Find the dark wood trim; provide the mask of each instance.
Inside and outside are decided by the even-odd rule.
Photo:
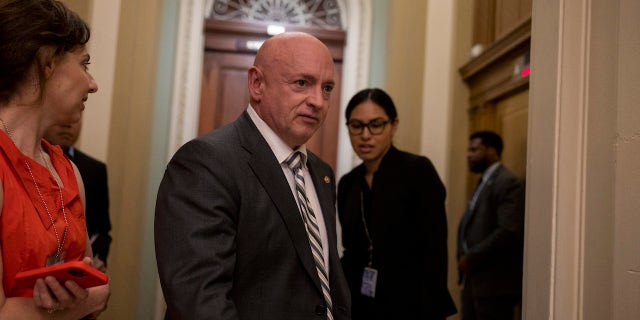
[[[458,70],[470,89],[469,111],[478,106],[528,88],[529,84],[529,77],[522,77],[513,74],[515,66],[521,62],[521,58],[529,52],[531,35],[531,20],[530,16],[525,19],[512,31],[499,39],[478,56],[469,61]]]
[[[520,23],[513,31],[498,39],[481,53],[479,56],[471,60],[460,68],[459,71],[462,77],[465,81],[483,71],[487,68],[513,51],[521,47],[530,45],[531,33],[531,17],[529,16]]]
[[[490,88],[479,95],[473,96],[470,100],[470,106],[476,106],[488,102],[499,100],[506,96],[508,96],[529,88],[529,77],[519,78],[514,80],[506,81]]]
[[[480,44],[485,46],[493,42],[495,37],[495,31],[496,5],[495,0],[474,0],[474,15],[473,22],[483,22],[481,23],[475,23],[472,32],[473,44]]]

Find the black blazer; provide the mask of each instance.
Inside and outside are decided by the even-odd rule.
[[[295,319],[326,319],[325,304],[310,248],[306,231],[293,194],[281,168],[269,146],[245,111],[235,122],[188,142],[178,150],[169,163],[159,189],[156,206],[155,235],[156,251],[160,280],[167,305],[166,319],[270,319],[274,320]],[[334,319],[350,319],[350,296],[337,253],[334,174],[330,167],[309,151],[307,163],[324,216],[329,242],[329,277]]]
[[[73,155],[66,154],[77,166],[83,181],[85,189],[86,201],[86,221],[89,237],[97,237],[92,244],[92,249],[94,256],[97,255],[106,265],[110,244],[112,239],[109,234],[111,227],[109,212],[109,198],[107,174],[107,169],[104,163],[74,148]]]
[[[521,295],[522,282],[524,224],[524,206],[525,188],[524,183],[501,164],[491,176],[478,196],[477,200],[465,229],[465,238],[470,251],[466,254],[469,270],[466,275],[467,279],[472,282],[475,296],[486,296]],[[463,254],[462,244],[458,242],[458,260]],[[459,230],[459,240],[462,227],[460,223]]]
[[[444,202],[446,191],[435,169],[429,159],[398,150],[391,145],[374,177],[372,188],[373,212],[371,234],[373,242],[373,267],[378,270],[377,291],[375,301],[365,302],[366,298],[360,294],[362,272],[368,260],[368,242],[364,230],[360,205],[365,169],[363,163],[341,178],[338,188],[338,208],[345,250],[342,262],[352,294],[354,320],[361,308],[374,308],[375,319],[442,319],[457,312],[447,287],[447,226]]]

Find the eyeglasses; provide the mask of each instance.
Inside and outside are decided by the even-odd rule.
[[[369,131],[372,135],[377,135],[382,134],[384,130],[386,125],[391,122],[389,120],[385,120],[381,118],[377,118],[372,120],[367,123],[364,123],[361,121],[353,119],[348,121],[347,124],[350,135],[359,135],[363,133],[365,127],[367,127]]]

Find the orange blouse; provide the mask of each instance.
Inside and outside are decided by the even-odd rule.
[[[2,182],[4,194],[4,202],[0,216],[0,244],[2,251],[3,274],[2,283],[6,297],[32,297],[34,288],[24,288],[16,286],[15,275],[20,271],[44,267],[49,256],[55,256],[59,238],[62,243],[66,223],[64,217],[59,188],[49,170],[21,152],[5,132],[0,132],[0,178]],[[81,260],[85,254],[87,235],[84,212],[78,186],[71,162],[63,154],[61,148],[42,140],[42,147],[49,155],[54,166],[62,181],[62,197],[69,228],[63,243],[64,261]],[[56,227],[52,227],[51,219]]]

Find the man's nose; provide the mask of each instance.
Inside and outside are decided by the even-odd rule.
[[[325,103],[328,104],[328,99],[325,99],[322,86],[318,85],[319,86],[315,86],[310,90],[307,101],[310,104],[316,108],[318,108],[322,107]]]

